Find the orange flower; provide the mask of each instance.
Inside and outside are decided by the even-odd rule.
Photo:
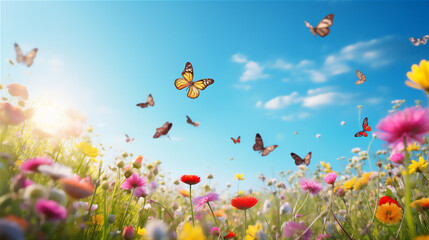
[[[86,180],[82,180],[81,182],[79,178],[63,178],[58,181],[62,184],[63,189],[68,195],[74,199],[78,199],[85,198],[93,194],[94,188],[93,184]]]
[[[10,84],[7,86],[9,94],[12,96],[22,97],[22,99],[27,100],[28,100],[28,91],[26,87],[22,85],[14,83],[12,84]]]
[[[189,191],[182,189],[178,190],[178,192],[184,197],[189,197],[190,196]]]
[[[429,208],[429,198],[422,198],[420,199],[415,201],[411,203],[411,207],[412,207],[419,210],[428,210]]]

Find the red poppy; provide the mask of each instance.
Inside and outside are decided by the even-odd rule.
[[[388,196],[384,196],[382,197],[381,197],[378,204],[379,206],[384,204],[387,203],[393,203],[397,205],[398,207],[402,208],[397,202],[397,201]]]
[[[189,185],[193,185],[199,183],[200,181],[200,177],[196,175],[184,175],[179,179],[184,183],[185,183]]]
[[[240,196],[233,198],[231,201],[231,205],[236,208],[241,210],[245,210],[250,208],[254,206],[258,201],[259,200],[254,197],[250,196]]]
[[[233,238],[237,235],[231,231],[226,235],[225,234],[224,239]]]

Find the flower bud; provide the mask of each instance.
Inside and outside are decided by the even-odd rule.
[[[125,166],[125,164],[123,160],[120,160],[116,162],[116,166],[121,169]]]
[[[213,175],[212,174],[208,174],[207,179],[213,179]]]
[[[149,165],[148,163],[146,167],[149,171],[150,170],[154,168],[153,164],[149,163]]]
[[[113,224],[116,220],[116,218],[114,214],[110,214],[108,215],[108,219],[107,219],[109,224]]]
[[[29,199],[36,200],[40,198],[44,195],[45,191],[44,187],[42,185],[36,184],[32,184],[25,189],[24,193],[24,197],[25,199]]]
[[[129,170],[126,170],[124,174],[125,178],[127,178],[127,179],[132,176],[133,172],[132,169],[127,169]]]
[[[176,211],[179,207],[177,203],[178,202],[173,202],[171,208],[174,210],[172,211]]]
[[[101,188],[106,191],[107,190],[109,189],[110,185],[108,181],[103,181],[101,184]]]
[[[59,189],[53,188],[52,188],[49,194],[49,199],[54,201],[60,204],[64,204],[66,199],[66,195],[64,191]]]
[[[152,173],[156,176],[159,172],[158,168],[159,167],[155,166],[152,171]]]
[[[176,185],[179,185],[180,184],[179,180],[175,180],[173,183]]]
[[[133,167],[137,169],[140,169],[142,165],[142,161],[143,159],[142,155],[140,155],[134,160],[133,165]]]

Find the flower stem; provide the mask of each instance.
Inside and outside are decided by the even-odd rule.
[[[112,196],[110,203],[109,209],[111,214],[112,211],[112,205],[115,199],[116,199],[115,196],[119,180],[120,180],[120,170],[118,167],[117,172],[117,176],[116,178],[114,190]]]
[[[406,178],[406,189],[405,200],[406,204],[405,208],[407,224],[409,229],[409,235],[410,239],[414,239],[415,237],[415,225],[414,227],[413,221],[410,204],[411,202],[411,192],[409,174],[408,168],[409,164],[409,160],[408,152],[406,148],[407,144],[406,139],[406,137],[404,137],[404,146],[405,158]]]
[[[119,226],[119,229],[121,229],[125,220],[127,212],[129,206],[134,193],[135,188],[133,188],[128,202],[127,206],[125,210],[124,215]]]
[[[245,208],[244,213],[245,219],[244,232],[246,230],[247,226],[247,213],[246,215],[247,210]],[[244,234],[243,235],[244,237]]]
[[[219,226],[217,222],[216,218],[210,204],[209,203],[208,201],[207,204],[211,212],[215,223],[218,228],[219,228]]]
[[[191,213],[193,225],[195,227],[194,215],[193,212],[192,198],[191,195],[192,197],[191,192],[192,185],[188,185],[190,186],[190,190],[189,192],[190,196],[189,194],[190,199]]]
[[[374,221],[377,208],[379,199],[379,189],[380,183],[379,185],[380,179],[380,174],[381,168],[380,166],[378,170],[377,185],[377,192],[376,190],[377,194],[376,197],[374,210],[373,215],[371,222],[372,225]]]
[[[307,195],[303,203],[299,209],[294,213],[294,215],[298,214],[301,209],[302,209],[306,202],[310,194],[311,193],[307,193]],[[294,217],[295,219],[295,216]]]
[[[334,218],[338,224],[341,228],[342,230],[347,236],[350,240],[352,240],[352,239],[351,237],[343,227],[336,217],[333,211],[332,210],[331,208],[331,212]]]
[[[105,240],[107,236],[108,224],[108,217],[107,200],[107,191],[104,191],[104,226],[102,239]]]

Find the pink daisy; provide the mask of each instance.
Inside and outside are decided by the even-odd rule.
[[[38,172],[38,167],[42,165],[52,165],[53,162],[52,161],[49,157],[41,157],[39,158],[35,158],[29,159],[22,163],[20,167],[21,171],[24,173],[31,173]]]
[[[40,199],[36,202],[35,207],[36,211],[40,214],[45,216],[47,220],[55,221],[59,221],[65,219],[67,216],[67,212],[66,208],[54,201],[52,200]]]
[[[216,201],[220,200],[219,195],[216,193],[208,193],[207,195],[203,196],[201,196],[197,197],[192,200],[193,204],[195,204],[194,210],[197,212],[198,211],[202,208],[204,204],[214,201]]]
[[[123,184],[121,186],[122,190],[123,189],[131,190],[138,187],[142,187],[145,186],[146,182],[146,180],[144,177],[140,177],[135,173],[133,173],[131,177],[127,178]]]
[[[383,119],[378,123],[376,127],[383,132],[376,132],[380,139],[384,140],[390,144],[392,148],[393,152],[398,152],[404,149],[404,136],[406,139],[407,143],[411,142],[416,141],[421,144],[425,143],[423,138],[429,131],[429,117],[428,110],[420,107],[413,107],[407,108],[392,115],[389,115]]]
[[[307,191],[311,193],[313,195],[318,194],[322,189],[322,185],[319,183],[313,180],[308,180],[310,179],[303,178],[300,182],[301,188],[302,186],[303,191]]]

